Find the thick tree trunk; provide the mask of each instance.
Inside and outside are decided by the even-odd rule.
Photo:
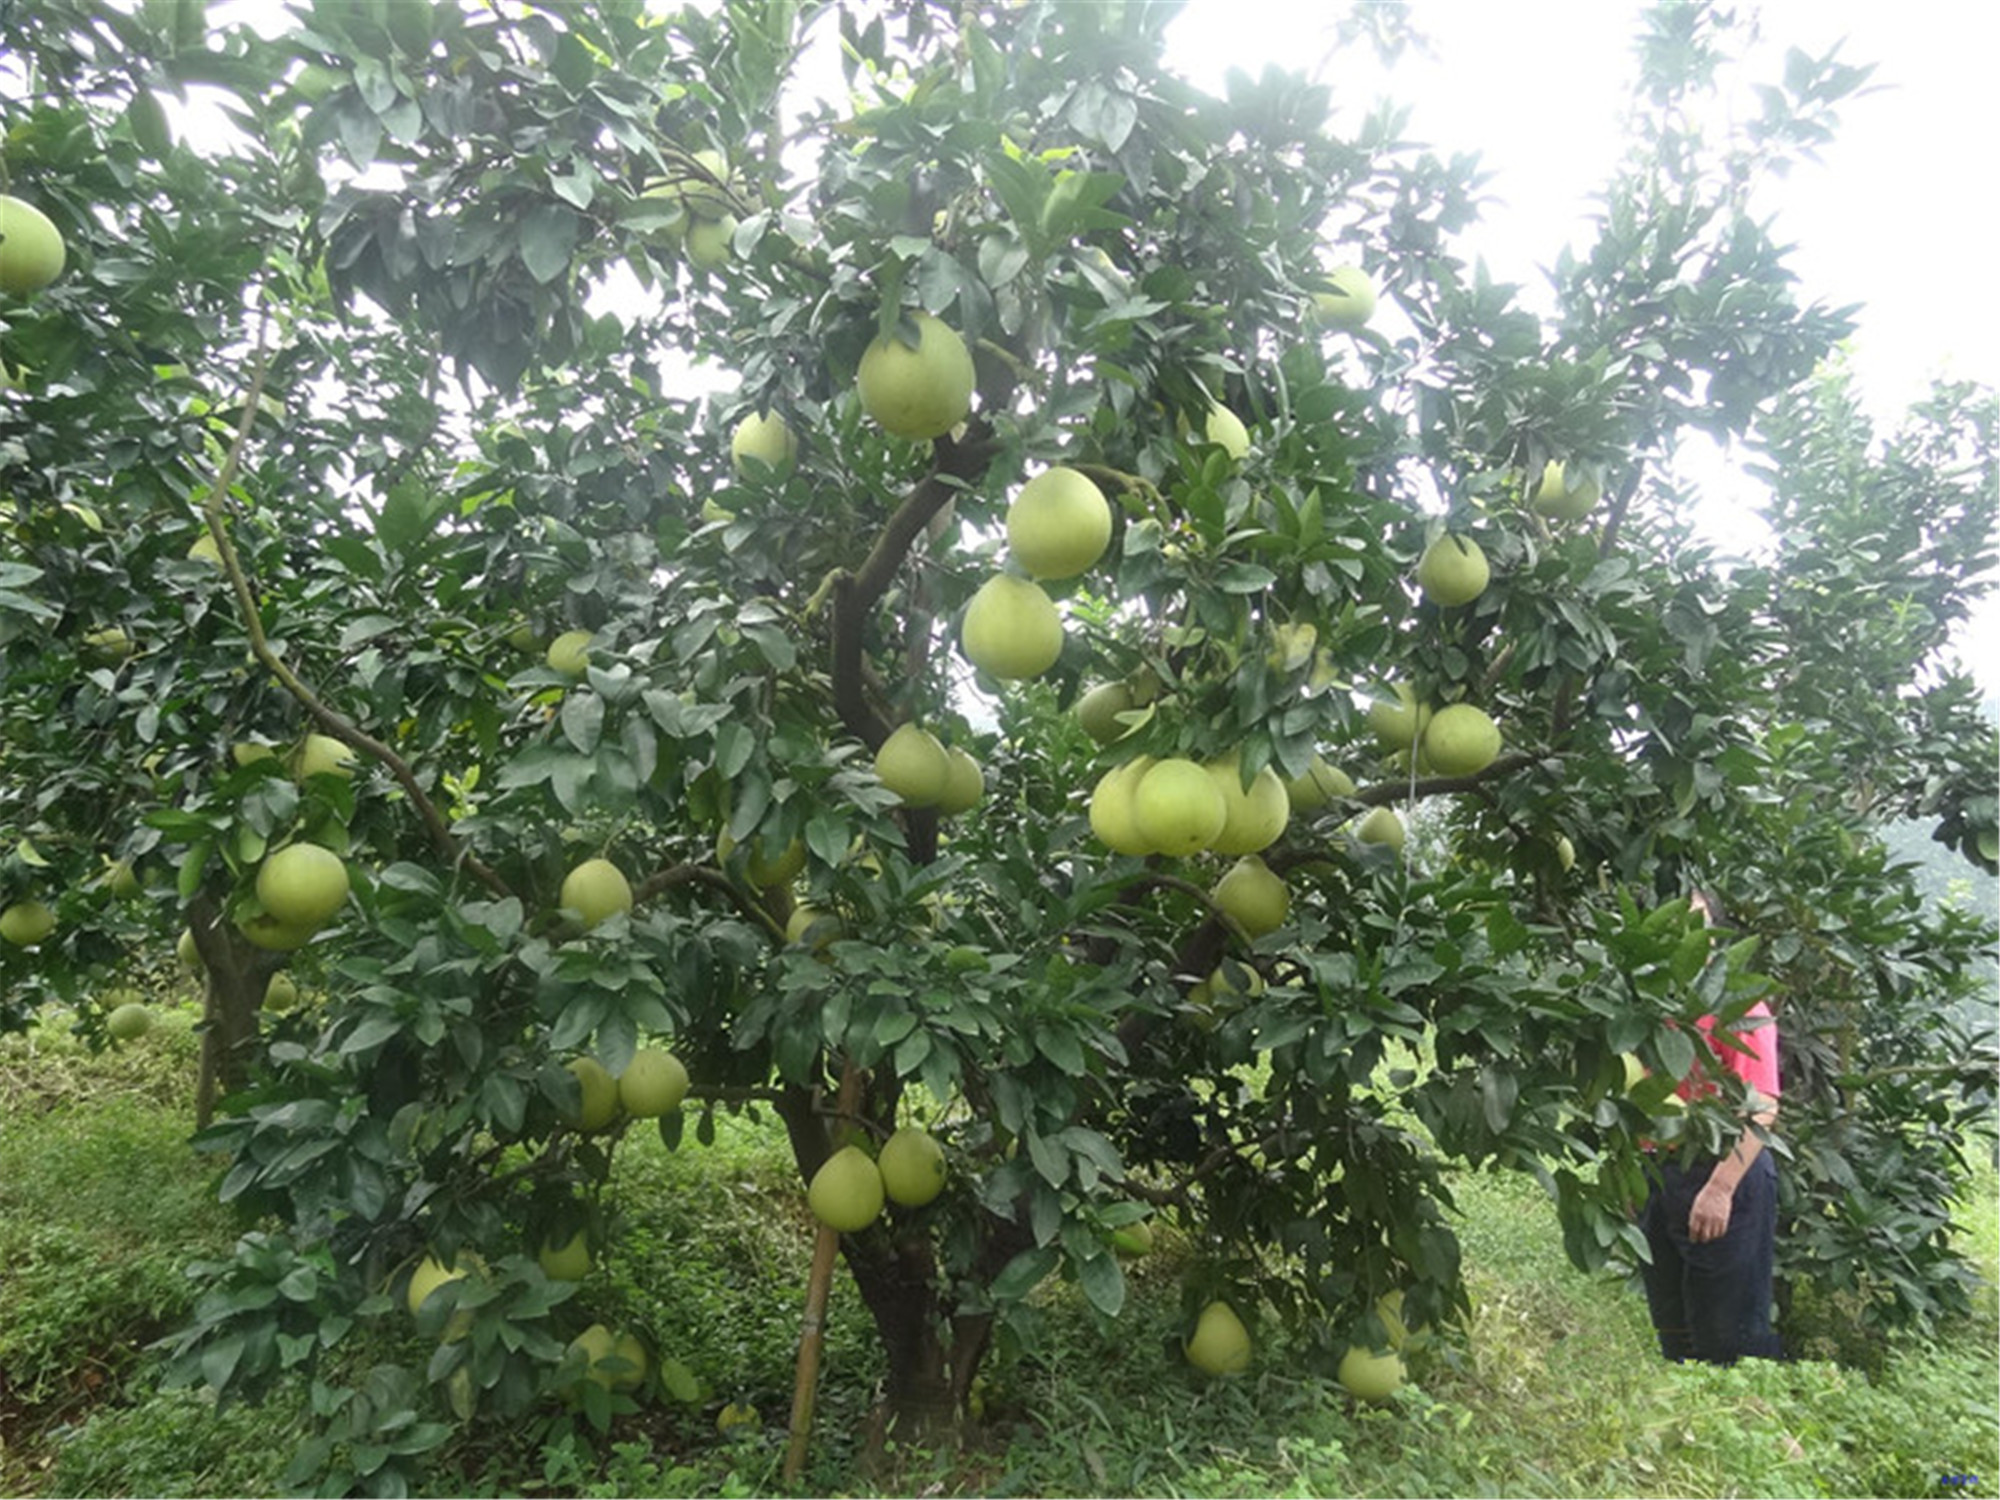
[[[212,1122],[216,1103],[223,1096],[246,1085],[256,1054],[260,1013],[270,978],[282,960],[239,939],[221,919],[213,903],[202,897],[190,906],[190,927],[206,973],[199,1075],[196,1100],[196,1126],[203,1129]]]

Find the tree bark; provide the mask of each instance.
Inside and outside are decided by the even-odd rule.
[[[216,903],[203,896],[189,906],[189,926],[205,970],[204,1011],[195,1111],[197,1130],[211,1124],[219,1098],[246,1086],[256,1053],[260,1014],[270,977],[282,963],[280,955],[265,952],[240,939],[222,919]]]

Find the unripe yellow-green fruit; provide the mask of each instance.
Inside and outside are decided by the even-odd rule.
[[[1207,769],[1225,803],[1225,827],[1208,845],[1214,852],[1226,855],[1254,854],[1270,846],[1284,832],[1292,809],[1283,782],[1269,765],[1258,772],[1247,791],[1242,786],[1239,754],[1233,752],[1208,763]]]
[[[906,722],[898,727],[886,738],[874,757],[874,771],[884,786],[911,807],[926,807],[936,804],[943,794],[950,774],[950,762],[943,745],[929,732],[913,722]]]
[[[52,934],[56,926],[56,914],[46,905],[36,899],[12,903],[0,912],[0,938],[19,946],[28,947],[36,945]]]
[[[1623,1089],[1628,1093],[1646,1078],[1648,1071],[1637,1055],[1629,1051],[1618,1054],[1622,1070]]]
[[[1576,858],[1576,852],[1572,841],[1565,835],[1557,835],[1553,841],[1558,861],[1562,870],[1567,872],[1573,868]]]
[[[1419,561],[1416,574],[1419,587],[1428,599],[1443,607],[1462,606],[1475,600],[1486,590],[1490,577],[1490,567],[1482,549],[1471,538],[1448,534],[1439,537],[1428,546]]]
[[[1139,831],[1134,811],[1133,793],[1138,783],[1156,762],[1152,756],[1140,756],[1105,773],[1094,789],[1089,808],[1089,819],[1093,831],[1113,852],[1130,855],[1143,855],[1157,852],[1154,845]]]
[[[1349,1349],[1337,1369],[1336,1378],[1347,1391],[1359,1399],[1372,1402],[1386,1399],[1405,1379],[1405,1368],[1401,1355],[1392,1351],[1380,1355],[1356,1346]]]
[[[762,889],[789,884],[806,867],[808,852],[802,841],[794,838],[776,858],[766,858],[762,836],[753,838],[744,873],[752,885]],[[718,863],[727,864],[736,846],[735,841],[725,829],[718,837],[716,851]]]
[[[177,940],[176,953],[178,960],[187,971],[198,974],[203,971],[204,965],[191,930],[184,929]]]
[[[1132,792],[1132,816],[1138,835],[1158,852],[1175,855],[1189,855],[1210,846],[1225,826],[1228,808],[1222,794],[1204,766],[1184,758],[1171,758],[1157,762],[1138,780]]]
[[[585,1232],[581,1228],[562,1246],[547,1241],[538,1249],[537,1260],[545,1276],[552,1280],[579,1281],[587,1276],[591,1267],[591,1259]]]
[[[185,555],[190,560],[205,562],[219,568],[222,564],[220,548],[212,532],[204,530],[200,536],[189,546]]]
[[[686,1095],[690,1081],[685,1067],[675,1054],[664,1049],[641,1048],[634,1053],[618,1082],[618,1098],[625,1112],[637,1118],[659,1118],[678,1108]]]
[[[577,1079],[582,1093],[576,1114],[565,1116],[574,1127],[585,1132],[594,1132],[606,1128],[618,1117],[620,1106],[620,1091],[618,1082],[595,1057],[583,1056],[569,1061],[565,1066]]]
[[[263,1008],[278,1014],[290,1010],[298,1003],[299,995],[296,983],[287,973],[279,972],[271,976],[267,983],[263,1000]]]
[[[558,635],[549,645],[545,654],[545,662],[549,669],[567,676],[582,677],[588,667],[592,635],[590,631],[572,630]]]
[[[733,216],[726,214],[719,218],[696,218],[689,223],[684,237],[684,248],[689,263],[703,270],[715,270],[728,263],[733,255],[733,238],[739,223]]]
[[[1431,717],[1431,707],[1417,704],[1414,692],[1408,683],[1397,683],[1393,689],[1397,702],[1393,705],[1380,701],[1372,702],[1368,710],[1368,720],[1383,747],[1390,750],[1410,748]]]
[[[730,168],[724,153],[703,147],[689,154],[701,171],[690,171],[679,177],[677,183],[680,199],[687,211],[698,218],[719,219],[729,215],[733,206]]]
[[[1098,744],[1109,744],[1122,737],[1132,727],[1119,721],[1118,715],[1129,712],[1138,707],[1130,685],[1124,682],[1110,682],[1094,687],[1077,702],[1075,711],[1081,727]]]
[[[628,880],[618,868],[607,859],[593,858],[580,864],[565,877],[559,892],[559,906],[577,912],[587,927],[594,927],[617,912],[629,913],[634,907],[634,894]]]
[[[585,1363],[584,1378],[610,1390],[634,1390],[643,1382],[647,1365],[647,1357],[643,1346],[636,1337],[628,1332],[615,1335],[600,1322],[591,1325],[570,1342],[569,1350],[580,1352]]]
[[[259,903],[274,920],[292,927],[316,928],[324,924],[345,902],[351,888],[347,869],[338,855],[319,845],[298,842],[272,853],[261,863],[255,885]]]
[[[1253,939],[1279,929],[1289,915],[1289,891],[1283,880],[1254,854],[1239,859],[1221,878],[1211,892],[1215,904],[1236,920]]]
[[[1103,494],[1089,478],[1075,470],[1062,466],[1052,467],[1028,482],[1011,504],[1005,521],[1011,556],[1034,579],[1065,579],[1081,573],[1097,562],[1109,544],[1113,517]]]
[[[966,657],[976,668],[1004,681],[1033,678],[1048,670],[1061,655],[1064,641],[1063,624],[1054,604],[1037,584],[1004,572],[993,577],[972,597],[965,610],[961,630],[961,644]]]
[[[919,1207],[929,1203],[942,1191],[946,1176],[946,1160],[942,1146],[926,1132],[918,1128],[907,1126],[896,1130],[883,1145],[876,1163],[888,1199],[905,1207]]]
[[[1375,807],[1363,818],[1355,830],[1355,837],[1362,842],[1383,845],[1400,852],[1405,842],[1405,830],[1401,819],[1393,809],[1386,807]]]
[[[939,815],[954,816],[970,810],[982,799],[985,788],[982,769],[978,761],[961,747],[953,746],[947,750],[948,770],[946,783],[936,805]]]
[[[1238,1373],[1248,1368],[1252,1352],[1250,1338],[1240,1319],[1227,1303],[1218,1300],[1207,1304],[1199,1315],[1195,1329],[1184,1346],[1187,1360],[1198,1369],[1212,1376]]]
[[[1352,331],[1366,325],[1377,307],[1377,292],[1371,278],[1360,266],[1346,264],[1336,268],[1326,276],[1327,287],[1313,293],[1310,304],[1315,321],[1323,327],[1344,331]]]
[[[1356,785],[1345,772],[1325,761],[1322,756],[1315,754],[1304,774],[1285,783],[1285,789],[1294,812],[1312,813],[1324,810],[1335,798],[1352,796]]]
[[[1150,1253],[1154,1247],[1154,1232],[1150,1221],[1141,1219],[1113,1230],[1110,1237],[1114,1252],[1121,1258],[1134,1259],[1142,1257]]]
[[[106,1022],[106,1030],[112,1038],[122,1041],[134,1040],[143,1035],[151,1028],[154,1019],[152,1011],[142,1003],[132,1001],[120,1005],[111,1012]]]
[[[785,419],[776,412],[748,414],[739,422],[732,435],[731,448],[732,467],[739,476],[758,477],[765,473],[781,479],[789,474],[796,460],[797,440]]]
[[[39,208],[11,195],[0,195],[0,292],[19,297],[28,296],[52,284],[63,271],[67,250],[59,229]]]
[[[814,1174],[808,1190],[808,1205],[817,1220],[842,1233],[855,1233],[873,1223],[883,1209],[885,1191],[882,1176],[875,1162],[857,1146],[848,1145],[833,1153]]]
[[[972,359],[960,334],[928,313],[913,314],[919,341],[914,349],[903,342],[897,331],[874,339],[862,356],[857,373],[857,388],[864,410],[882,428],[893,435],[913,440],[932,439],[946,434],[968,416],[976,377]]]
[[[1547,463],[1533,498],[1533,508],[1539,515],[1556,520],[1578,520],[1589,513],[1601,496],[1601,486],[1593,474],[1581,472],[1571,475],[1563,462],[1553,460]]]
[[[141,894],[142,886],[131,863],[126,860],[108,862],[104,877],[105,888],[117,899],[129,899]]]
[[[317,927],[284,922],[267,913],[261,913],[237,921],[237,927],[242,936],[254,946],[266,951],[287,952],[297,949],[312,939]]]
[[[412,1275],[406,1291],[406,1304],[414,1317],[432,1293],[446,1285],[486,1273],[484,1263],[471,1252],[461,1252],[454,1266],[448,1268],[429,1255],[422,1260]],[[454,1311],[443,1332],[443,1337],[447,1342],[462,1337],[470,1330],[474,1315],[470,1309]]]
[[[294,775],[302,781],[316,775],[329,774],[348,780],[353,776],[352,765],[356,757],[353,749],[343,742],[326,735],[310,733],[305,736],[294,758]]]
[[[790,943],[801,943],[810,938],[814,950],[822,950],[844,935],[844,929],[838,917],[801,902],[794,909],[786,925],[786,940]]]
[[[1444,776],[1462,776],[1475,774],[1491,764],[1501,750],[1501,735],[1493,720],[1480,709],[1470,704],[1457,703],[1438,710],[1423,732],[1422,752],[1432,770]]]
[[[132,638],[122,627],[114,625],[87,632],[82,641],[84,656],[95,663],[107,665],[119,663],[130,657],[134,649]]]
[[[277,754],[275,747],[256,741],[242,741],[231,744],[231,758],[238,767],[246,766],[258,761],[275,758]]]
[[[1222,447],[1232,460],[1240,461],[1249,453],[1250,441],[1245,424],[1231,410],[1219,404],[1211,406],[1204,421],[1204,437],[1206,442]]]

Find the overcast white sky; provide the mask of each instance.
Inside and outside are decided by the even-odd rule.
[[[1863,306],[1851,348],[1861,387],[1879,426],[1887,426],[1941,374],[2000,386],[2000,296],[1993,291],[1992,147],[2000,138],[2000,94],[1992,75],[2000,50],[2000,6],[1956,0],[1913,0],[1892,6],[1845,0],[1769,0],[1761,6],[1763,44],[1744,61],[1752,78],[1776,78],[1789,46],[1820,56],[1840,42],[1843,62],[1876,65],[1872,92],[1844,106],[1839,136],[1820,159],[1767,186],[1779,237],[1798,246],[1793,261],[1807,296]],[[1534,284],[1565,242],[1587,243],[1591,192],[1606,179],[1621,149],[1619,118],[1633,92],[1636,0],[1415,0],[1416,19],[1435,44],[1434,58],[1406,54],[1390,75],[1363,48],[1335,57],[1327,75],[1358,110],[1385,94],[1413,107],[1412,134],[1443,152],[1479,151],[1492,173],[1495,202],[1475,235],[1477,247],[1501,279]],[[1256,74],[1269,62],[1312,69],[1328,54],[1328,36],[1300,18],[1312,13],[1300,0],[1192,0],[1170,33],[1174,66],[1202,86],[1218,89],[1231,66]],[[1719,460],[1700,469],[1716,496],[1717,539],[1733,548],[1755,547],[1758,528],[1739,521],[1752,496]],[[2000,601],[1987,601],[1961,654],[1989,695],[2000,694]]]

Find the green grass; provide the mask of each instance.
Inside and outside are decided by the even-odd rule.
[[[1178,1357],[1175,1320],[1187,1244],[1169,1232],[1155,1255],[1132,1264],[1126,1314],[1107,1326],[1059,1281],[1039,1293],[1034,1336],[995,1357],[981,1382],[987,1420],[965,1449],[890,1448],[877,1468],[862,1467],[863,1433],[883,1367],[870,1322],[844,1273],[834,1283],[811,1461],[802,1494],[1723,1496],[1728,1495],[1936,1495],[1940,1473],[1977,1473],[1990,1494],[2000,1467],[1994,1408],[2000,1373],[2000,1217],[1990,1168],[1964,1203],[1965,1242],[1987,1276],[1970,1327],[1890,1344],[1877,1377],[1822,1362],[1674,1368],[1658,1360],[1638,1289],[1567,1265],[1550,1205],[1530,1181],[1466,1174],[1455,1181],[1474,1306],[1464,1337],[1438,1341],[1413,1360],[1413,1382],[1381,1408],[1362,1407],[1303,1370],[1268,1317],[1255,1330],[1259,1358],[1244,1377],[1203,1381]],[[212,1200],[209,1172],[185,1148],[194,1045],[183,1013],[139,1044],[99,1058],[48,1032],[0,1043],[0,1337],[0,1494],[267,1493],[278,1489],[301,1399],[289,1388],[264,1409],[220,1412],[196,1394],[161,1391],[145,1345],[186,1309],[182,1262],[226,1247],[234,1231]],[[591,1316],[639,1330],[700,1382],[697,1402],[654,1401],[600,1438],[551,1442],[530,1425],[476,1427],[451,1445],[431,1473],[434,1494],[761,1494],[777,1492],[812,1231],[778,1125],[724,1117],[714,1144],[665,1149],[644,1129],[623,1142],[611,1191],[613,1242],[579,1296]],[[753,1405],[762,1420],[726,1439],[714,1426],[725,1400]]]

